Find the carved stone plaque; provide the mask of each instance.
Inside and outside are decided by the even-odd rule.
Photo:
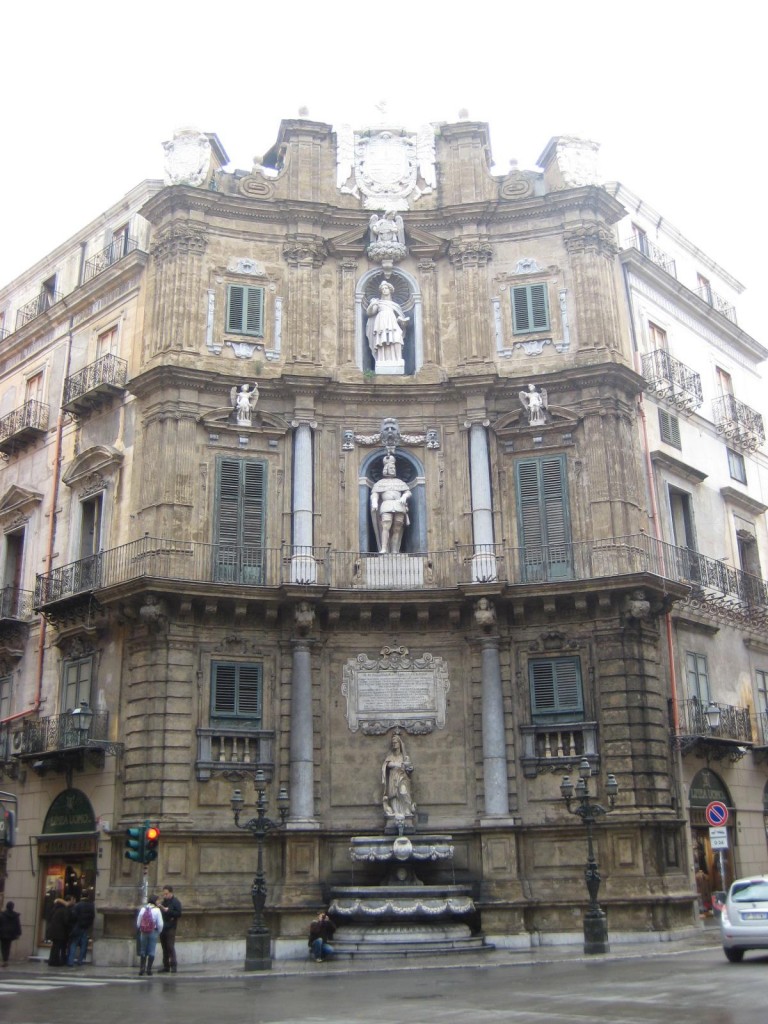
[[[411,658],[406,647],[392,648],[384,647],[378,659],[371,659],[364,653],[347,662],[343,670],[342,694],[347,698],[347,717],[350,730],[375,735],[382,734],[397,726],[411,734],[423,734],[445,726],[446,697],[449,687],[447,667],[442,658],[427,653],[419,658]]]

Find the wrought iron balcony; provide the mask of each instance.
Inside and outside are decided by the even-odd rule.
[[[762,415],[731,395],[727,394],[719,397],[713,403],[713,416],[717,430],[727,438],[730,443],[747,451],[754,451],[765,442],[765,429]]]
[[[520,727],[523,740],[523,754],[521,759],[525,777],[532,778],[542,772],[564,772],[577,766],[583,757],[596,764],[598,756],[597,751],[597,724],[593,722],[575,722],[546,725],[542,724],[525,725]]]
[[[121,392],[127,379],[127,361],[119,358],[112,354],[106,354],[76,373],[66,379],[63,408],[70,413],[80,414],[99,405],[104,401]]]
[[[0,589],[0,620],[14,620],[25,621],[33,617],[33,592],[10,586]]]
[[[703,401],[701,378],[699,374],[661,349],[657,349],[642,357],[642,374],[651,390],[680,409],[691,412],[699,408]]]
[[[693,753],[714,760],[738,761],[748,752],[753,742],[753,734],[749,708],[729,705],[711,701],[708,705],[694,697],[683,701],[678,704],[679,726],[675,741],[683,754]],[[710,724],[712,710],[720,720],[717,725]]]
[[[110,244],[86,261],[83,272],[83,283],[85,283],[98,275],[139,247],[136,239],[121,235],[113,240]]]
[[[85,735],[78,726],[76,717],[70,712],[34,720],[25,720],[22,727],[19,754],[24,756],[58,752],[75,748],[80,748],[104,741],[108,743],[108,733],[109,711],[93,712],[88,731]]]
[[[232,779],[245,778],[261,768],[269,780],[274,769],[273,756],[274,732],[233,725],[213,728],[199,728],[197,732],[198,742],[196,768],[198,781],[206,781],[216,774]]]
[[[657,266],[671,276],[676,278],[676,267],[675,260],[657,246],[644,235],[633,234],[624,244],[624,248],[635,248]]]
[[[59,292],[45,290],[18,310],[16,316],[16,329],[18,330],[26,324],[40,315],[60,301],[63,296]]]
[[[0,419],[0,453],[9,454],[26,445],[36,438],[43,435],[48,427],[49,407],[35,400],[30,400],[15,410]]]
[[[712,290],[709,286],[703,286],[695,290],[696,294],[710,306],[733,323],[737,325],[737,318],[735,308],[731,302]]]

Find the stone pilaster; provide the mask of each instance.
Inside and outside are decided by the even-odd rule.
[[[289,825],[299,825],[316,824],[314,810],[314,776],[311,641],[303,636],[292,640],[293,655],[290,726],[290,804]]]
[[[575,295],[581,296],[581,301],[575,304],[576,329],[579,351],[591,350],[618,353],[622,348],[622,329],[619,315],[620,301],[617,293],[614,263],[617,247],[611,228],[601,223],[593,222],[574,225],[568,228],[563,236],[573,279],[570,288]]]
[[[455,297],[458,349],[457,358],[458,362],[488,361],[494,349],[490,311],[490,298],[486,268],[493,254],[491,243],[481,238],[461,237],[451,243],[448,255],[454,267]]]
[[[507,817],[509,813],[508,771],[506,751],[505,724],[498,636],[486,636],[480,641],[482,665],[482,724],[484,791],[484,817]]]
[[[293,362],[321,365],[322,311],[328,297],[321,294],[319,271],[325,260],[325,244],[323,238],[314,235],[296,234],[290,236],[283,249],[283,256],[291,269],[288,279],[288,298],[285,309],[286,327],[285,334],[292,346],[291,350],[286,352],[286,357]]]
[[[204,299],[207,283],[203,279],[204,257],[208,245],[203,227],[187,222],[169,225],[159,231],[152,244],[153,271],[150,302],[151,318],[144,336],[144,360],[172,351],[192,353],[205,349],[206,309]]]

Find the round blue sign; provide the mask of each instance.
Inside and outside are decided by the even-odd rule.
[[[728,820],[728,808],[722,801],[712,801],[707,806],[705,810],[706,820],[710,826],[715,827],[726,825]]]

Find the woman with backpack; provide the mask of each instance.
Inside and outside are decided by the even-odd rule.
[[[138,913],[136,923],[139,940],[140,968],[139,975],[152,976],[152,970],[158,938],[163,929],[163,921],[162,914],[157,905],[157,897],[152,895]]]

